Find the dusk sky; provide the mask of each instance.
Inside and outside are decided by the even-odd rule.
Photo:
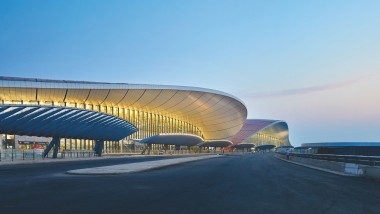
[[[380,142],[380,0],[335,0],[295,1],[280,0],[244,1],[234,0],[144,1],[78,0],[72,1],[0,0],[0,76],[56,79],[195,86],[214,89],[235,95],[244,101],[248,109],[248,118],[285,120],[289,126],[291,143],[296,146],[302,143],[319,142],[352,141]]]

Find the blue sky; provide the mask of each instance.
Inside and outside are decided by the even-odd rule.
[[[114,82],[163,84],[197,86],[225,91],[239,97],[246,103],[250,118],[284,119],[289,125],[291,142],[296,145],[308,142],[335,141],[380,141],[380,39],[380,1],[374,0],[352,1],[348,0],[316,1],[237,1],[208,0],[196,1],[110,1],[83,0],[71,1],[39,1],[1,0],[0,5],[0,75],[7,76]]]

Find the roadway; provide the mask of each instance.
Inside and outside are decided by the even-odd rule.
[[[380,182],[354,177],[344,177],[307,168],[275,159],[272,154],[251,154],[249,155],[229,155],[219,158],[198,161],[146,172],[109,176],[81,176],[64,174],[67,170],[116,164],[161,159],[166,157],[145,157],[122,160],[118,159],[29,165],[0,166],[0,213],[130,213],[216,213],[220,214],[227,213],[239,214],[246,213],[379,213],[380,189]]]

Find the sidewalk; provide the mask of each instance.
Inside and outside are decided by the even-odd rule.
[[[0,166],[15,165],[34,164],[55,163],[67,162],[80,161],[86,161],[91,160],[93,161],[111,159],[133,158],[146,157],[175,157],[184,156],[182,157],[191,156],[204,156],[209,155],[211,154],[203,153],[186,154],[166,155],[144,155],[132,153],[131,154],[127,154],[123,153],[125,154],[106,154],[101,157],[81,158],[60,158],[54,159],[50,158],[31,160],[16,160],[12,161],[8,160],[4,161],[0,161]]]
[[[128,173],[132,173],[146,171],[165,167],[194,161],[208,159],[213,158],[222,157],[222,155],[209,155],[207,156],[190,157],[182,158],[168,159],[164,160],[140,162],[136,163],[124,164],[115,165],[111,166],[99,167],[80,169],[67,171],[66,174],[77,175],[114,175]]]
[[[67,162],[78,161],[82,161],[95,160],[93,161],[100,160],[110,159],[123,158],[143,157],[147,156],[145,155],[121,155],[117,156],[104,156],[100,157],[82,158],[65,158],[63,159],[59,158],[55,159],[49,158],[33,160],[25,160],[5,161],[0,161],[0,166],[11,165],[16,165],[31,164],[35,164],[54,163]]]

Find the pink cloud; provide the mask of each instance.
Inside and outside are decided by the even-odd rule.
[[[307,87],[301,88],[288,89],[276,91],[267,92],[263,92],[248,94],[244,96],[243,94],[243,96],[247,98],[262,99],[276,97],[290,96],[303,95],[313,93],[318,93],[316,92],[331,90],[350,86],[362,81],[364,79],[362,78],[358,78],[358,79],[341,82],[337,83],[327,84],[316,86]]]

